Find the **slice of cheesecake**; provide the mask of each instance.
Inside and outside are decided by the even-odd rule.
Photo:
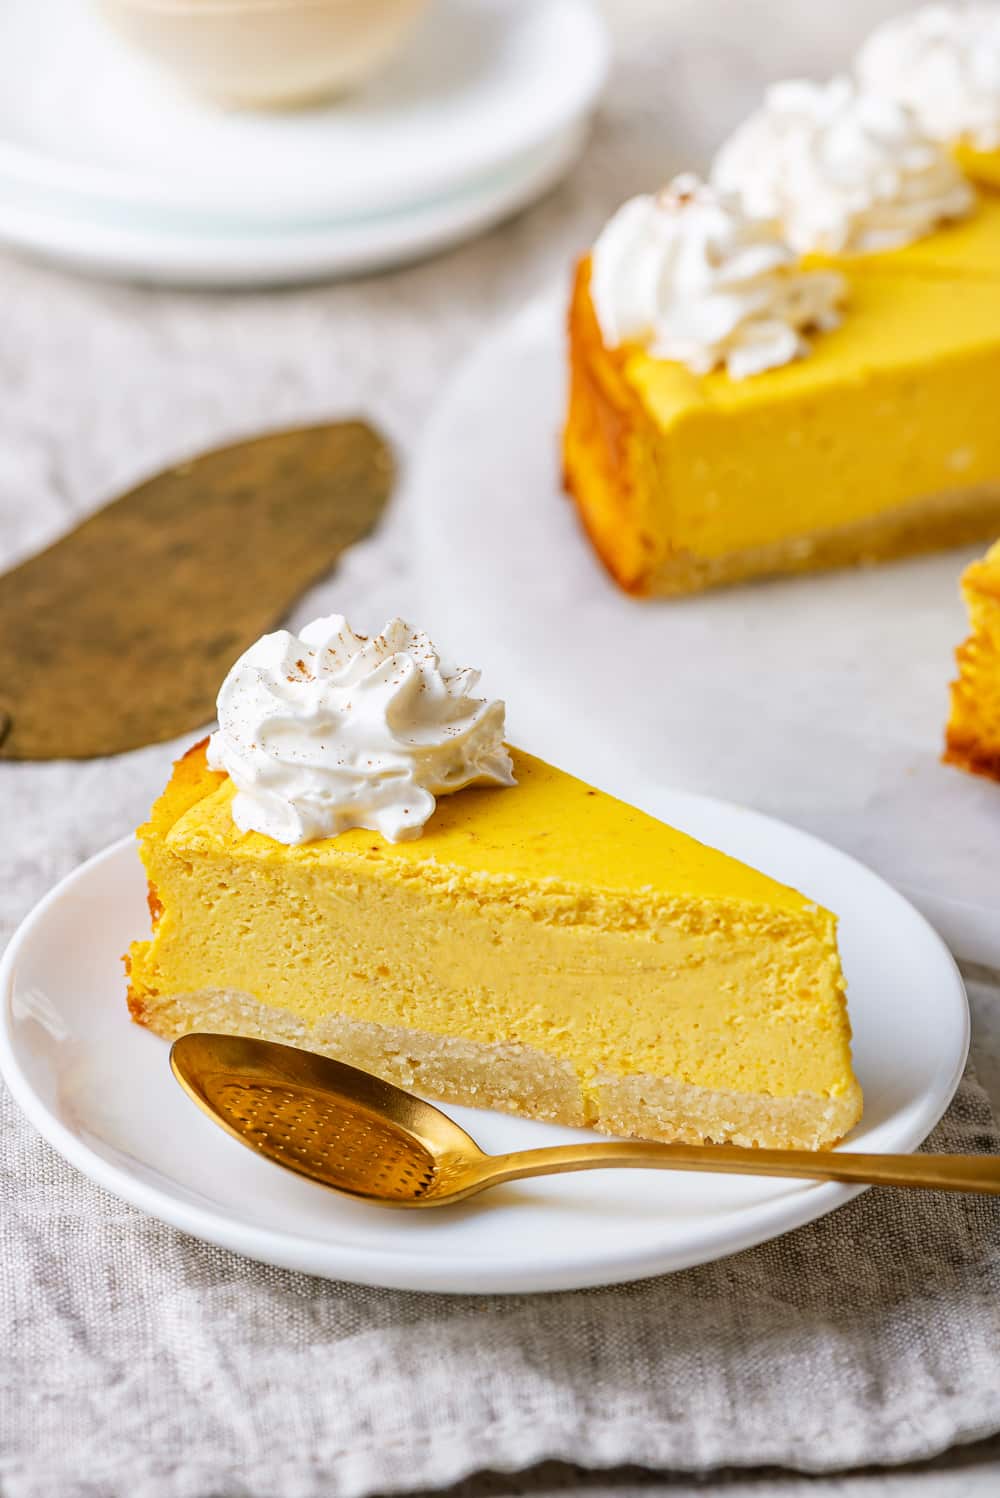
[[[833,916],[806,897],[538,760],[514,751],[515,787],[465,789],[442,799],[420,838],[393,844],[362,828],[291,847],[235,826],[232,780],[208,768],[203,744],[183,757],[138,839],[150,886],[153,939],[134,943],[127,960],[132,1018],[169,1039],[195,1029],[260,1036],[336,1056],[431,1097],[621,1134],[672,1140],[818,1148],[839,1140],[861,1116],[861,1096],[851,1068],[850,1033]]]
[[[982,559],[968,567],[962,577],[962,589],[969,611],[971,631],[969,637],[956,651],[959,674],[952,687],[950,716],[947,728],[945,760],[967,770],[1000,780],[1000,544],[999,540]]]

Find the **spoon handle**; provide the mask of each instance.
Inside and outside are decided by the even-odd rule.
[[[737,1146],[666,1144],[642,1141],[617,1142],[553,1147],[490,1157],[483,1172],[491,1184],[539,1175],[617,1167],[665,1169],[804,1178],[843,1183],[963,1191],[1000,1196],[1000,1156],[932,1154],[890,1154],[746,1148]]]

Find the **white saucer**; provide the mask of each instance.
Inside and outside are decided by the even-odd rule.
[[[225,288],[302,283],[325,278],[373,272],[419,259],[483,232],[548,192],[571,167],[583,147],[587,125],[575,124],[560,132],[552,141],[465,191],[400,212],[283,230],[258,227],[228,230],[193,229],[183,224],[135,222],[129,217],[74,215],[39,205],[34,195],[0,191],[0,242],[90,274],[181,286]]]
[[[294,227],[418,208],[482,182],[586,119],[603,84],[609,57],[605,29],[590,0],[437,0],[407,49],[369,87],[328,106],[283,113],[229,112],[185,94],[140,55],[127,48],[84,0],[8,0],[0,9],[0,183],[49,197],[34,209],[99,218],[107,211],[150,214],[149,232],[165,214],[191,228]]]
[[[193,1235],[267,1263],[358,1283],[428,1291],[495,1292],[555,1290],[627,1281],[711,1260],[776,1236],[846,1203],[855,1191],[832,1185],[634,1171],[552,1177],[497,1190],[475,1204],[411,1215],[351,1202],[262,1161],[217,1128],[191,1104],[169,1075],[166,1044],[128,1021],[120,953],[148,927],[144,877],[130,839],[112,847],[64,880],[20,927],[0,967],[0,1066],[15,1098],[38,1130],[78,1169],[120,1197]],[[670,793],[620,777],[607,788],[810,893],[839,913],[859,1077],[865,1092],[865,1118],[849,1143],[860,1150],[912,1151],[944,1112],[961,1076],[970,1036],[964,987],[949,953],[923,918],[883,881],[839,852],[789,827],[721,803]],[[455,1117],[489,1150],[519,1149],[587,1135],[494,1114],[454,1108]]]
[[[531,737],[545,757],[563,765],[585,753],[584,772],[599,778],[603,766],[625,759],[644,778],[698,794],[723,794],[832,840],[891,880],[923,911],[963,959],[1000,968],[1000,797],[996,785],[940,765],[954,647],[968,632],[957,578],[976,549],[946,552],[889,565],[728,588],[676,600],[634,600],[620,591],[600,565],[562,488],[558,446],[566,408],[566,285],[523,310],[471,356],[437,406],[410,472],[408,497],[418,545],[415,577],[429,580],[418,616],[442,648],[482,667],[486,692],[509,699],[512,736]]]

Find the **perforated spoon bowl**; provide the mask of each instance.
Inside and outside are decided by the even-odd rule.
[[[193,1033],[176,1040],[170,1052],[172,1071],[188,1095],[217,1123],[247,1147],[283,1167],[356,1199],[404,1208],[438,1207],[461,1201],[495,1185],[532,1176],[617,1167],[698,1171],[815,1179],[834,1182],[1000,1194],[1000,1157],[929,1154],[888,1155],[822,1151],[755,1149],[726,1145],[665,1144],[636,1140],[614,1140],[487,1155],[461,1127],[434,1106],[369,1073],[327,1057],[285,1045],[217,1034]]]

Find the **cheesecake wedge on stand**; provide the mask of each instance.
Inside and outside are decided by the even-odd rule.
[[[478,673],[447,667],[425,635],[396,620],[367,640],[334,615],[301,631],[266,635],[237,662],[219,693],[219,731],[183,756],[138,838],[149,882],[152,937],[134,942],[127,959],[131,1018],[168,1039],[197,1029],[261,1037],[332,1055],[432,1098],[652,1139],[820,1149],[844,1137],[861,1115],[834,916],[807,897],[504,742],[504,704],[474,697]]]

